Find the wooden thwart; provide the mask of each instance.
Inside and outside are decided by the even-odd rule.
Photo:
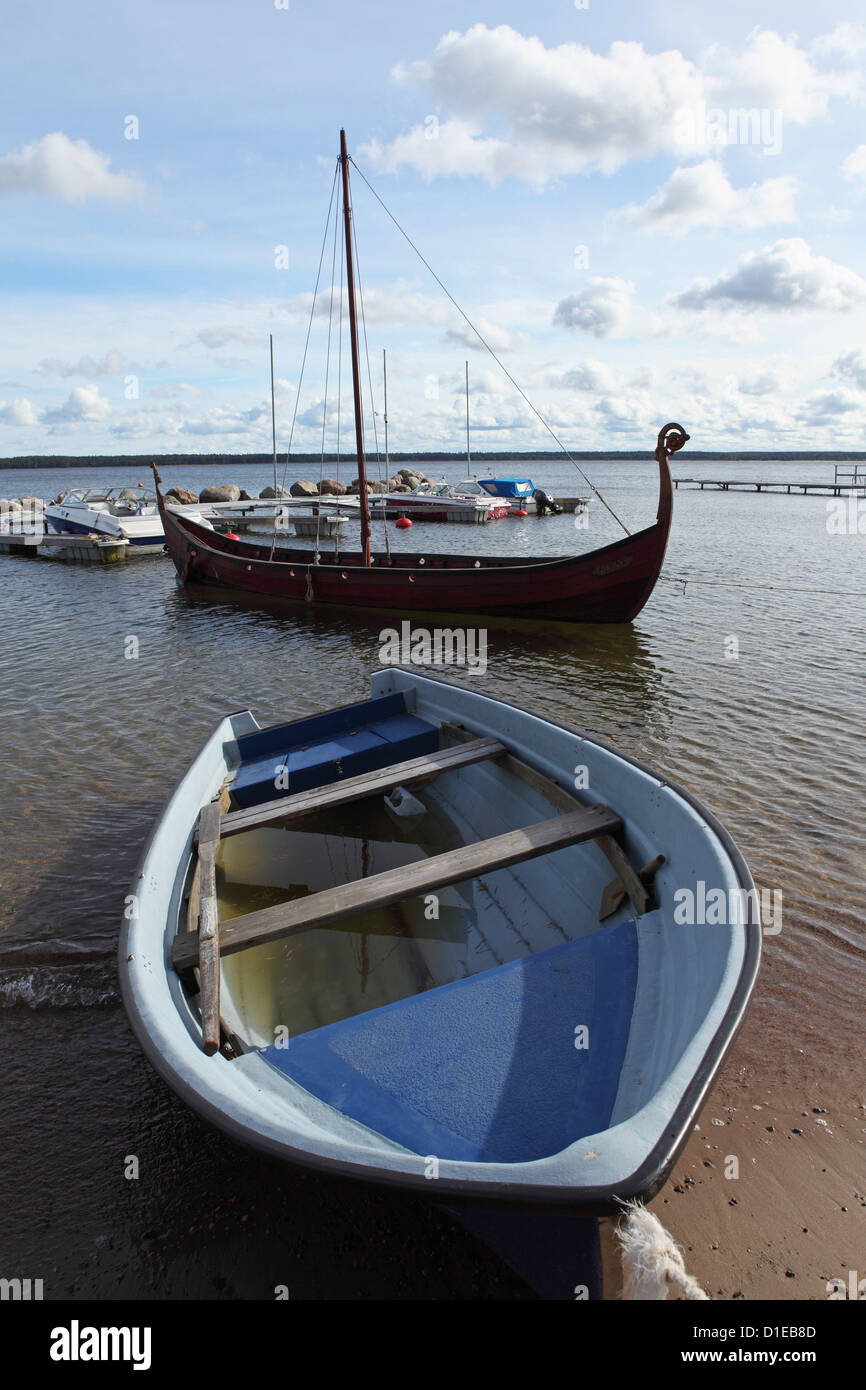
[[[622,847],[612,835],[601,834],[595,837],[595,843],[619,875],[615,885],[623,890],[611,911],[616,910],[625,896],[629,898],[637,916],[642,916],[650,907],[651,895],[641,877],[631,866]],[[507,752],[500,763],[502,769],[537,791],[561,811],[568,812],[580,809],[581,802],[551,779]],[[473,735],[460,724],[443,724],[443,733],[465,747]],[[600,918],[609,915],[605,905],[600,913]]]
[[[203,1048],[207,1055],[214,1055],[220,1047],[220,945],[215,863],[220,839],[221,808],[218,801],[207,804],[200,813],[198,831],[198,858],[200,871],[198,916],[199,926],[197,939],[184,932],[183,937],[189,948],[188,965],[194,965],[197,957],[199,967]]]
[[[282,797],[257,806],[232,812],[223,818],[221,828],[222,837],[243,832],[268,823],[299,818],[313,812],[349,803],[368,796],[387,793],[399,785],[417,786],[445,772],[486,759],[501,756],[505,751],[503,745],[493,738],[479,738],[467,743],[343,780],[337,783]]]
[[[221,926],[217,949],[222,956],[317,928],[356,914],[373,910],[465,880],[604,835],[621,835],[623,827],[619,817],[602,805],[566,814],[366,878],[337,886],[309,896],[225,921]],[[185,932],[175,939],[172,960],[177,971],[195,963],[196,946]],[[202,898],[206,895],[203,875]]]

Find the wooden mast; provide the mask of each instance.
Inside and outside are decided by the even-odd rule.
[[[369,567],[371,562],[370,549],[370,520],[365,465],[357,321],[355,300],[354,265],[352,238],[352,217],[349,186],[348,159],[345,130],[340,131],[340,160],[342,172],[343,204],[345,228],[346,263],[353,381],[356,445],[360,493],[361,536],[364,566]]]

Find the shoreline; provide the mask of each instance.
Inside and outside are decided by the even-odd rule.
[[[272,454],[219,454],[97,455],[87,456],[53,455],[0,458],[0,471],[87,468],[146,468],[157,461],[163,466],[226,468],[273,466]],[[837,463],[866,461],[866,452],[846,451],[721,452],[689,450],[688,459],[694,463],[737,462],[784,463]],[[585,462],[648,462],[654,457],[650,449],[623,451],[542,451],[522,453],[473,452],[472,463],[489,462],[518,465],[567,459]],[[466,453],[443,451],[418,453],[389,453],[389,465],[413,463],[463,463]],[[279,466],[321,464],[322,453],[300,453],[278,459]],[[326,454],[323,463],[357,466],[355,454]]]

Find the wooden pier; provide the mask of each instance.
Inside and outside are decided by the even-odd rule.
[[[681,486],[722,491],[749,491],[791,495],[791,494],[832,497],[866,497],[866,482],[855,483],[839,481],[803,482],[796,480],[786,481],[772,480],[762,481],[742,479],[723,480],[698,478],[676,478],[673,483],[677,489]]]

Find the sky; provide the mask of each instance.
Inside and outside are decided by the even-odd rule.
[[[500,361],[491,356],[353,168],[352,192],[365,327],[365,433],[368,450],[383,443],[383,350],[387,351],[389,442],[392,451],[460,450],[465,445],[465,361],[469,362],[471,437],[476,452],[557,447],[539,415],[568,449],[652,449],[660,424],[680,419],[698,450],[866,449],[866,17],[861,3],[806,4],[803,0],[538,0],[535,4],[308,0],[45,1],[5,9],[0,74],[5,98],[0,146],[0,456],[270,452],[271,444],[269,335],[274,335],[279,453],[323,447],[353,448],[347,326],[330,313],[334,225],[325,226],[342,125],[355,163]],[[324,244],[319,296],[312,299]]]

